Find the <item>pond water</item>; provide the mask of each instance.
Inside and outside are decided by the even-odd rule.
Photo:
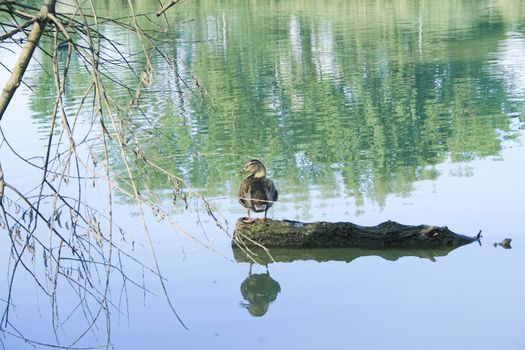
[[[91,311],[81,310],[75,288],[60,288],[55,303],[36,286],[31,275],[21,269],[15,279],[9,325],[0,337],[4,349],[30,349],[39,342],[78,347],[105,346],[109,334],[114,349],[292,348],[519,349],[525,348],[525,223],[522,217],[525,200],[525,5],[519,0],[465,1],[211,1],[181,2],[170,14],[174,21],[161,52],[172,58],[171,64],[153,55],[154,81],[134,118],[132,132],[148,158],[183,179],[208,199],[223,228],[207,215],[202,202],[190,198],[188,210],[179,207],[165,222],[148,209],[143,213],[155,252],[153,257],[143,226],[140,207],[115,190],[113,216],[125,233],[121,240],[137,260],[152,268],[158,262],[171,301],[187,330],[172,312],[157,277],[138,264],[128,263],[127,272],[140,286],[123,283],[121,274],[112,272],[109,324],[102,320],[77,342]],[[251,157],[263,160],[280,192],[279,202],[269,211],[270,218],[308,221],[349,221],[362,225],[375,225],[390,219],[402,223],[447,226],[455,232],[473,236],[482,230],[483,241],[451,250],[278,249],[268,267],[253,265],[250,279],[248,258],[230,246],[234,222],[246,213],[236,200],[239,178],[234,176]],[[41,51],[26,75],[27,86],[21,86],[0,125],[3,132],[0,159],[7,181],[27,193],[35,187],[40,175],[13,154],[5,141],[26,157],[44,157],[55,95],[52,77],[40,67],[53,64]],[[142,191],[163,204],[171,201],[171,185],[164,173],[148,171],[133,162],[129,163]],[[2,233],[0,273],[8,283],[0,285],[0,306],[6,304],[12,260],[8,235]],[[72,112],[78,108],[87,83],[83,74],[72,73],[65,107]],[[85,187],[84,194],[94,206],[107,209],[105,186]],[[109,150],[114,176],[126,188],[126,165],[118,161],[118,148]],[[138,45],[117,28],[107,27],[107,35],[137,50]],[[11,68],[20,49],[10,47],[15,53],[0,48],[0,59]],[[133,74],[118,65],[106,69],[124,81],[133,81]],[[125,10],[120,5],[99,1],[96,5],[109,14]],[[77,128],[88,130],[91,110],[85,107]],[[116,84],[110,88],[116,99],[126,100],[126,92]],[[512,250],[492,245],[511,237]],[[43,237],[50,236],[47,227],[38,227]],[[137,9],[145,11],[149,5],[139,1]],[[3,69],[0,81],[3,85],[8,75]],[[31,270],[37,272],[41,264],[34,261]],[[175,78],[179,74],[189,85]]]

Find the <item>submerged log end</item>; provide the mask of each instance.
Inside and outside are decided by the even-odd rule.
[[[454,233],[445,226],[443,227],[424,225],[413,226],[400,224],[392,221],[386,221],[376,226],[366,227],[347,222],[320,222],[308,223],[286,220],[258,220],[253,223],[246,223],[240,218],[236,224],[232,244],[251,246],[262,245],[266,247],[371,247],[375,248],[390,247],[425,247],[458,246],[470,243],[479,240],[479,236],[470,237]]]

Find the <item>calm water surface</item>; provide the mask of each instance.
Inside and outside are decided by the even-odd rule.
[[[181,228],[176,231],[150,213],[146,213],[161,269],[175,307],[188,329],[184,329],[170,311],[157,279],[140,269],[129,271],[149,288],[150,294],[128,284],[124,294],[121,281],[116,281],[110,296],[122,311],[111,314],[111,339],[115,349],[171,348],[344,349],[521,349],[525,348],[525,226],[523,215],[525,192],[525,5],[520,1],[202,1],[188,1],[177,7],[175,25],[168,36],[174,43],[161,49],[177,63],[172,67],[158,57],[153,63],[158,74],[150,92],[143,97],[144,115],[138,112],[133,127],[149,157],[180,176],[210,199],[215,211],[229,223],[227,233],[217,227],[196,204],[172,217]],[[473,244],[451,251],[275,250],[275,261],[266,268],[255,265],[250,279],[247,258],[231,248],[230,237],[236,219],[245,214],[235,198],[240,180],[234,175],[252,157],[263,159],[280,192],[279,202],[269,213],[276,219],[347,221],[373,226],[388,219],[408,224],[448,225],[455,232],[472,235],[483,229],[482,245]],[[22,87],[1,123],[6,138],[26,156],[42,156],[54,97],[51,78],[35,64],[28,73],[27,82],[35,91]],[[41,342],[55,342],[48,297],[41,294],[28,275],[18,274],[11,322],[26,336]],[[142,231],[137,206],[116,193],[115,219],[124,227],[135,256],[150,266],[154,264]],[[7,179],[28,190],[34,187],[34,175],[9,150],[4,142],[0,147],[0,159]],[[57,337],[64,346],[77,337],[81,316],[66,317],[79,303],[70,289],[59,296],[59,307],[64,313]],[[133,167],[143,191],[169,201],[170,187],[164,176]],[[68,108],[77,108],[85,78],[72,74]],[[105,344],[104,323],[75,346]],[[1,344],[7,349],[30,349],[29,345],[11,335],[1,335]],[[175,73],[204,88],[191,90],[175,79]],[[513,247],[509,251],[491,244],[511,237]],[[4,234],[1,239],[2,259],[8,263],[8,241]],[[108,27],[108,34],[133,46],[117,29]],[[133,81],[130,73],[114,67],[107,70]],[[125,175],[124,164],[114,163],[113,174]],[[101,201],[104,191],[96,188],[88,197]],[[1,56],[11,66],[15,57],[0,49]],[[98,4],[103,10],[120,11],[117,5]],[[186,233],[206,243],[211,249],[195,243]],[[0,304],[4,303],[6,286],[1,286]],[[117,85],[112,92],[126,96]],[[81,118],[89,121],[89,109]],[[44,64],[51,59],[39,55]],[[0,81],[8,79],[4,70]]]

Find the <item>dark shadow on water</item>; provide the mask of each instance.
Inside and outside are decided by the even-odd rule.
[[[267,312],[271,303],[275,301],[281,290],[280,284],[270,276],[267,265],[273,262],[287,263],[297,261],[309,261],[326,262],[336,261],[349,263],[359,258],[377,256],[389,261],[395,261],[403,257],[416,257],[435,261],[439,257],[444,257],[457,247],[449,247],[426,249],[395,249],[337,248],[300,249],[294,248],[272,248],[268,252],[260,248],[251,248],[249,253],[237,247],[232,247],[235,261],[239,263],[249,263],[250,265],[248,277],[241,284],[240,289],[242,296],[246,302],[241,303],[248,311],[251,316],[258,317],[264,316]],[[254,262],[267,268],[265,273],[251,273]]]
[[[259,264],[264,265],[274,262],[283,262],[304,261],[311,260],[321,262],[337,261],[349,263],[361,257],[377,256],[390,261],[395,261],[403,257],[417,257],[434,261],[439,257],[446,256],[457,247],[448,247],[424,249],[401,249],[391,248],[377,249],[355,248],[327,248],[307,249],[285,248],[273,248],[269,250],[269,254],[262,249],[258,248],[251,249],[251,254],[249,257],[246,252],[236,247],[232,247],[235,261],[239,263],[250,263],[254,261]]]

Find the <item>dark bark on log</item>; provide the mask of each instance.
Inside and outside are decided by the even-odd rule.
[[[350,247],[373,248],[400,247],[409,248],[456,247],[479,240],[481,235],[470,237],[454,233],[446,227],[442,227],[423,225],[414,226],[400,224],[392,221],[388,221],[372,227],[361,226],[347,222],[332,223],[328,222],[305,223],[285,220],[281,221],[273,220],[258,220],[254,223],[248,224],[239,219],[236,224],[232,244],[240,247],[261,245],[268,248],[273,247]]]

